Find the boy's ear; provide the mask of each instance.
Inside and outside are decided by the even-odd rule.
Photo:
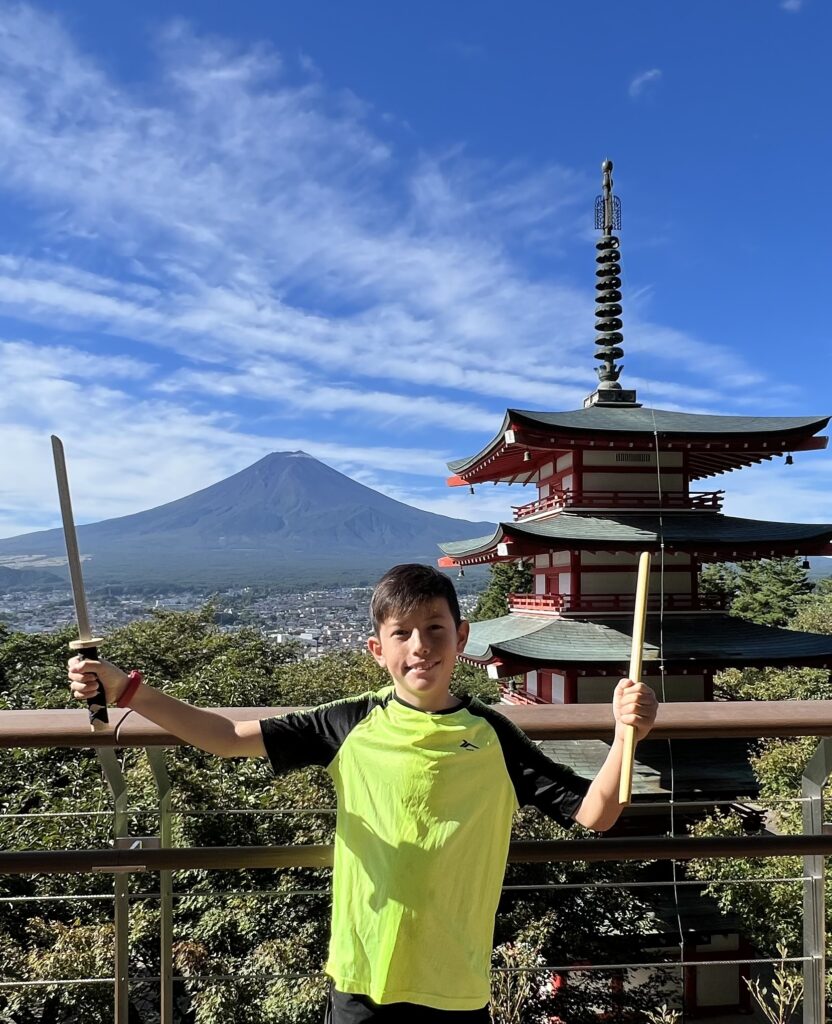
[[[457,653],[462,653],[469,637],[470,629],[470,624],[468,621],[463,619],[457,628]]]
[[[375,660],[382,668],[386,668],[386,662],[382,650],[382,645],[380,639],[375,635],[371,635],[367,641],[367,646],[369,651]]]

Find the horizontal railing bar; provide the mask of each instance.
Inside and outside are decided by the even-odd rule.
[[[84,895],[73,894],[65,895],[27,896],[12,897],[0,896],[0,904],[14,904],[59,902],[64,901],[68,902],[81,901],[113,901],[115,895],[111,892],[107,894],[99,894],[99,893]],[[159,899],[159,893],[154,894],[128,894],[131,900],[155,895]]]
[[[21,988],[60,985],[101,984],[113,984],[116,979],[112,977],[102,977],[100,978],[62,979],[33,980],[27,981],[0,981],[0,989],[11,988]]]
[[[491,967],[492,973],[524,974],[538,974],[616,970],[625,970],[654,968],[671,970],[686,967],[732,966],[765,964],[770,965],[785,963],[803,963],[812,961],[813,957],[788,957],[784,959],[778,958],[752,958],[697,960],[691,961],[683,960],[591,965],[546,965],[541,967],[525,968]]]
[[[219,808],[215,809],[210,808],[200,809],[180,809],[172,808],[168,813],[173,816],[193,817],[219,815],[246,814],[261,814],[269,816],[314,815],[318,814],[333,815],[338,812],[334,806],[324,808],[301,808],[295,809],[291,808],[285,809],[256,808],[248,809],[244,808],[232,809]]]
[[[674,798],[669,792],[666,800],[638,801],[637,805],[638,809],[657,808],[670,808],[688,810],[696,809],[705,810],[720,806],[734,806],[740,804],[745,808],[753,812],[764,813],[770,806],[782,804],[799,804],[811,802],[811,798],[800,796],[785,797],[777,796],[765,796],[765,805],[761,804],[759,796],[751,797],[740,795],[730,798],[709,800],[705,799],[687,800]]]
[[[651,738],[747,738],[832,735],[832,701],[796,700],[792,701],[682,702],[661,704]],[[115,708],[110,710],[110,729],[90,733],[87,710],[68,709],[0,712],[0,748],[39,747],[113,747],[180,746],[183,741],[136,714]],[[514,722],[533,739],[571,738],[575,739],[610,738],[615,730],[611,705],[605,703],[561,705],[495,705],[495,709]],[[299,710],[286,707],[265,708],[213,708],[215,712],[228,719],[257,720]],[[123,721],[117,745],[114,733]]]
[[[114,811],[111,809],[102,811],[83,811],[45,812],[7,813],[0,813],[0,821],[8,819],[26,819],[76,817],[84,817],[103,816],[112,818]],[[129,816],[134,816],[141,814],[155,813],[154,811],[140,810],[124,812]]]
[[[796,964],[810,962],[812,957],[787,957],[783,958],[748,958],[701,960],[682,960],[582,965],[544,965],[526,968],[508,967],[491,967],[491,974],[522,974],[539,975],[575,972],[579,973],[644,969],[676,970],[687,967],[709,967],[771,965],[783,963]],[[220,981],[270,983],[304,980],[327,977],[323,972],[301,972],[276,975],[268,974],[239,974],[175,975],[170,979],[175,982],[215,982]],[[113,978],[94,978],[90,979],[63,979],[22,982],[0,982],[0,988],[113,982]],[[160,981],[159,976],[130,977],[129,985],[156,984]]]
[[[326,868],[332,865],[332,846],[307,844],[275,847],[203,847],[133,850],[120,849],[98,850],[0,852],[0,874],[79,873],[90,871],[115,871],[214,869],[238,869],[307,867]],[[511,843],[508,860],[514,863],[674,860],[729,858],[753,858],[793,855],[832,855],[832,835],[789,835],[785,836],[721,837],[692,838],[688,837],[589,839],[565,841],[527,841]]]
[[[500,890],[504,893],[519,892],[538,892],[568,890],[623,889],[646,888],[655,889],[685,887],[705,887],[732,884],[744,884],[803,883],[811,880],[811,876],[775,877],[762,876],[758,878],[742,878],[696,879],[612,882],[558,883],[541,883],[522,885],[503,885]],[[171,893],[172,898],[211,899],[258,896],[285,899],[296,897],[320,896],[331,897],[332,893],[331,887],[317,889],[307,889],[284,891],[270,889],[222,891],[212,890],[207,892],[175,891]],[[112,893],[104,894],[62,895],[0,897],[0,904],[17,904],[59,902],[111,901],[115,898]],[[160,892],[128,893],[127,900],[160,900]]]
[[[705,880],[692,879],[644,881],[565,883],[541,883],[525,885],[506,885],[502,887],[502,892],[523,891],[574,890],[591,891],[595,889],[623,889],[646,888],[655,889],[685,887],[703,887],[732,884],[742,884],[803,883],[811,880],[811,876],[796,876],[776,878],[767,877],[751,878],[736,878]]]
[[[718,800],[695,800],[687,801],[670,798],[666,800],[639,801],[634,805],[639,810],[658,808],[680,810],[707,809],[724,806],[731,807],[740,804],[753,812],[764,813],[771,806],[783,804],[801,804],[811,802],[809,797],[767,797],[763,807],[757,799],[747,800],[740,796]],[[167,813],[172,817],[199,817],[235,815],[290,816],[318,815],[331,816],[337,814],[337,808],[273,809],[259,808],[245,809],[211,808],[201,809],[172,809]],[[114,811],[99,812],[62,812],[58,814],[33,812],[21,813],[0,813],[0,823],[6,820],[36,820],[57,817],[78,817],[99,816],[112,818]],[[144,816],[158,818],[158,810],[154,808],[143,808],[123,812],[128,819]]]
[[[800,804],[808,802],[810,798],[798,796],[790,797],[767,796],[763,807],[759,802],[759,798],[747,799],[741,796],[731,798],[708,800],[699,799],[689,800],[669,798],[665,800],[637,801],[638,809],[659,808],[666,809],[670,807],[683,810],[704,809],[721,806],[732,806],[740,804],[754,811],[764,812],[769,806],[783,804]],[[223,816],[230,815],[297,816],[310,815],[335,815],[338,810],[334,807],[314,808],[171,808],[168,812],[169,816],[182,817]],[[112,817],[114,811],[101,811],[0,813],[0,822],[9,819],[32,819],[62,817],[88,817],[93,816]],[[158,809],[150,807],[133,809],[122,812],[129,818],[144,816],[158,817]]]

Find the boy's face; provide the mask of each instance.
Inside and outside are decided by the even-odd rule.
[[[387,669],[393,680],[397,695],[409,703],[424,710],[440,710],[454,703],[448,691],[457,656],[464,648],[469,632],[469,624],[464,619],[457,628],[446,599],[441,597],[427,600],[407,615],[394,615],[380,624],[378,636],[369,637],[368,647],[378,664]]]

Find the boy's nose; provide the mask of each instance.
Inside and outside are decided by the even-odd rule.
[[[420,653],[428,651],[427,637],[421,634],[417,631],[414,631],[412,635],[413,647],[414,652]]]

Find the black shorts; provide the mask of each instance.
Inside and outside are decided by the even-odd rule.
[[[324,1024],[364,1024],[368,1022],[385,1022],[389,1024],[490,1024],[489,1006],[474,1010],[443,1010],[412,1003],[400,1002],[380,1005],[364,995],[342,993],[330,987]]]

